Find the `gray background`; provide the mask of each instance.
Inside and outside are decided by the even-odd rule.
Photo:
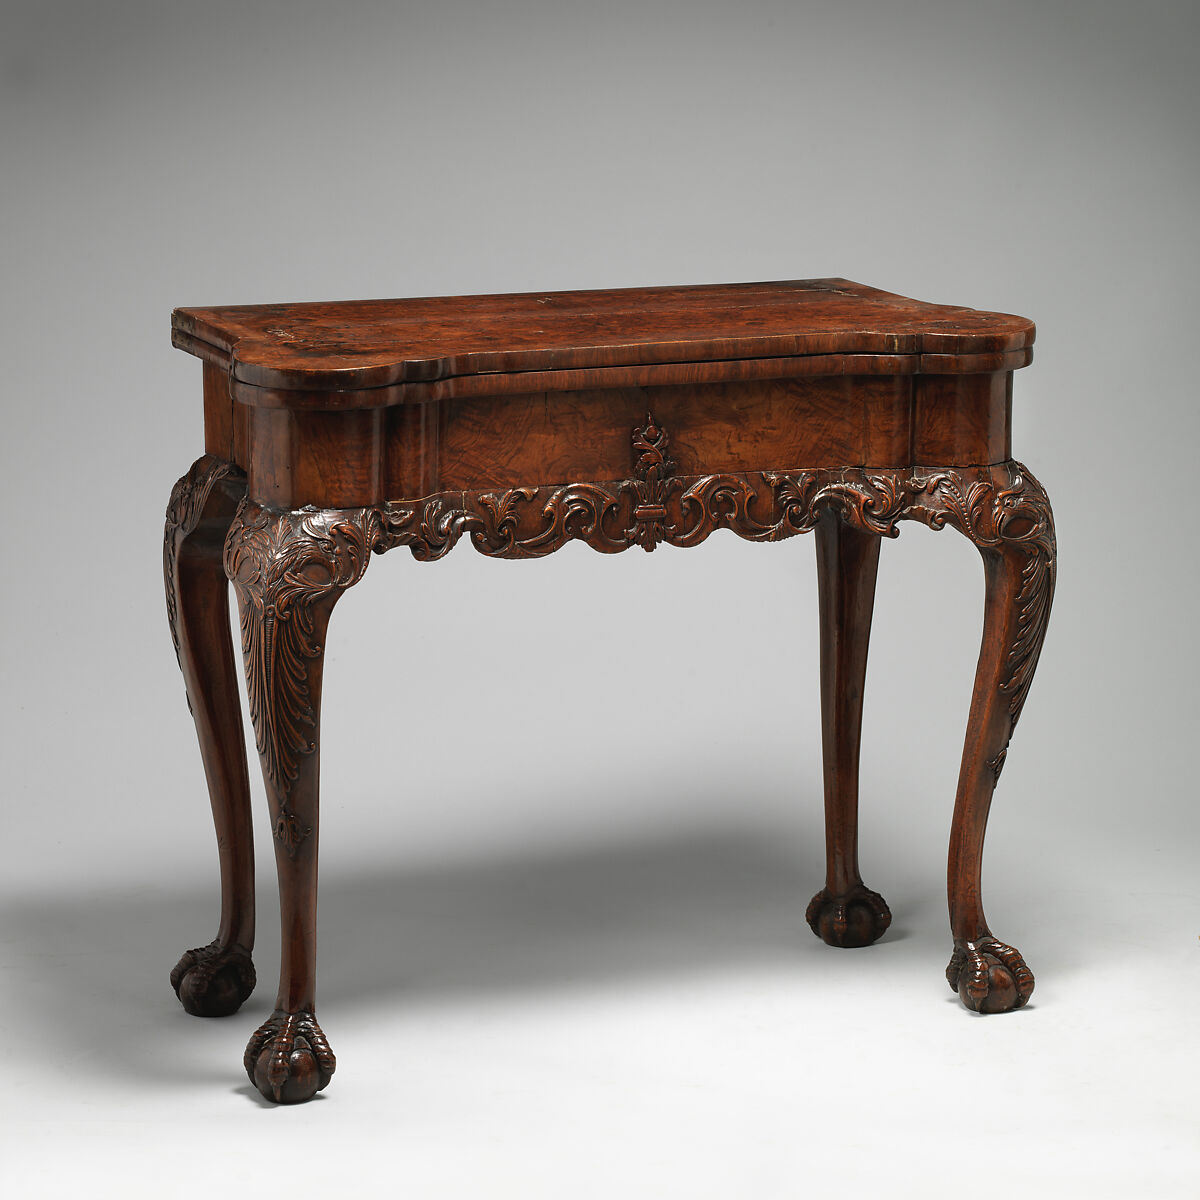
[[[405,1187],[421,1196],[799,1196],[808,1185],[887,1195],[1194,1195],[1199,1181],[1189,1011],[1197,989],[1194,767],[1194,320],[1198,11],[1195,3],[537,3],[449,3],[8,5],[0,32],[4,239],[3,612],[4,908],[0,982],[7,1035],[3,1178],[21,1195],[66,1196],[86,1176],[96,1194],[257,1192],[263,1179]],[[1035,366],[1016,377],[1014,447],[1046,484],[1057,511],[1061,575],[1050,635],[993,811],[987,866],[988,914],[1040,976],[1032,1006],[1014,1018],[974,1020],[945,991],[944,850],[981,619],[979,557],[957,534],[910,529],[884,548],[870,666],[863,762],[864,872],[897,912],[893,933],[872,951],[840,956],[811,938],[801,914],[822,873],[815,576],[809,540],[759,548],[722,534],[695,551],[601,557],[575,545],[539,564],[492,564],[464,547],[435,567],[389,554],[340,605],[331,630],[325,689],[321,1013],[342,1065],[326,1099],[289,1113],[260,1109],[238,1066],[245,1036],[270,1008],[278,950],[264,802],[253,772],[261,853],[260,990],[233,1021],[192,1022],[179,1011],[164,978],[178,953],[216,930],[215,858],[202,775],[162,610],[160,519],[171,484],[201,450],[200,365],[169,347],[173,305],[768,279],[832,274],[922,298],[1031,315],[1040,327]]]

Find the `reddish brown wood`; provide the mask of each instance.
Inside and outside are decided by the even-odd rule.
[[[249,461],[247,428],[250,409],[234,401],[230,393],[228,371],[206,360],[203,367],[205,449],[208,454],[231,461],[245,471]]]
[[[908,377],[842,377],[764,382],[538,393],[449,402],[438,452],[440,489],[468,489],[620,478],[628,471],[628,431],[651,410],[666,428],[687,431],[687,438],[676,438],[675,452],[681,475],[797,466],[904,466],[909,460],[911,387]]]
[[[916,377],[912,420],[913,440],[912,461],[916,464],[991,464],[1003,462],[1011,457],[1011,408],[1012,372]]]
[[[228,373],[212,363],[205,361],[203,366],[204,418],[204,446],[207,454],[233,462],[244,462],[244,456],[239,456],[235,449],[233,431],[235,406],[228,390]]]
[[[238,598],[249,703],[272,816],[282,921],[280,982],[273,1015],[252,1038],[244,1057],[247,1072],[265,1096],[282,1103],[303,1102],[328,1084],[337,1063],[315,1018],[316,930],[320,704],[325,634],[334,604],[343,591],[359,579],[366,567],[367,551],[345,520],[320,514],[294,513],[242,504],[234,519],[226,541],[225,568]]]
[[[221,919],[214,942],[186,952],[171,973],[171,983],[187,1011],[202,1016],[224,1016],[236,1011],[253,990],[256,980],[251,958],[255,934],[254,862],[248,779],[235,663],[229,625],[228,585],[222,564],[222,547],[237,504],[245,492],[245,479],[229,463],[208,455],[200,458],[174,488],[167,511],[164,538],[164,568],[169,622],[199,740],[217,838],[221,883]]]
[[[179,346],[230,369],[235,397],[258,402],[236,385],[296,392],[288,406],[330,408],[329,393],[357,393],[356,405],[380,404],[376,389],[467,376],[822,355],[930,355],[927,371],[955,370],[955,355],[1001,355],[1028,350],[1034,339],[1034,325],[1025,318],[920,302],[840,279],[749,284],[390,300],[176,309],[173,318],[174,337]]]
[[[858,763],[863,688],[880,537],[896,535],[901,521],[956,527],[981,549],[986,567],[985,627],[953,824],[948,889],[955,951],[946,975],[969,1008],[998,1012],[1025,1004],[1034,982],[1019,953],[990,935],[980,901],[981,855],[988,805],[1041,648],[1054,588],[1054,534],[1046,493],[1010,455],[1011,372],[1029,360],[1034,327],[1022,318],[919,303],[838,280],[771,284],[176,311],[175,342],[205,359],[205,437],[210,454],[184,482],[168,525],[168,608],[206,650],[181,649],[181,664],[212,729],[200,729],[206,764],[217,763],[213,813],[241,812],[234,758],[242,753],[228,676],[229,648],[218,645],[224,593],[214,581],[215,545],[228,525],[223,564],[238,594],[249,701],[272,814],[283,918],[283,952],[276,1010],[246,1048],[246,1069],[264,1095],[281,1102],[303,1101],[329,1082],[335,1060],[315,1018],[315,925],[320,691],[326,628],[335,600],[363,576],[371,553],[405,545],[421,561],[442,557],[464,537],[490,557],[539,558],[576,539],[602,552],[696,545],[718,528],[760,542],[816,530],[822,630],[822,694],[828,878],[808,909],[813,928],[832,945],[865,945],[887,930],[888,906],[860,880],[857,858]],[[226,915],[218,942],[179,964],[184,991],[222,971],[227,984],[240,978],[231,954],[245,924],[246,858],[224,855]],[[244,470],[248,493],[230,523]],[[249,844],[248,823],[231,837]]]
[[[440,401],[527,393],[534,390],[567,391],[593,388],[648,387],[850,375],[930,375],[1013,371],[1032,362],[1032,347],[984,356],[953,356],[886,354],[809,355],[700,362],[649,364],[454,376],[429,382],[409,382],[374,388],[329,388],[315,392],[301,388],[254,387],[235,378],[229,384],[235,399],[253,407],[318,408],[324,411],[430,403]],[[177,335],[175,344],[204,358],[207,346]]]
[[[628,430],[650,410],[669,428],[686,431],[676,448],[681,473],[846,466],[893,467],[948,462],[989,464],[1007,459],[1010,374],[951,376],[940,390],[924,377],[898,376],[827,376],[746,383],[522,393],[432,404],[335,411],[294,410],[236,405],[229,424],[237,461],[249,474],[250,495],[258,502],[277,507],[353,507],[439,492],[619,478],[628,468]]]
[[[832,508],[826,508],[815,526],[821,638],[821,691],[827,857],[827,884],[809,903],[807,922],[828,945],[859,948],[879,939],[891,923],[891,912],[882,897],[864,886],[858,864],[858,784],[862,713],[869,639],[881,538],[875,534],[855,528]]]
[[[372,409],[333,413],[323,411],[253,408],[247,411],[247,460],[250,494],[261,503],[280,508],[295,508],[318,503],[331,507],[349,507],[383,499],[387,465],[384,410]]]
[[[986,590],[984,626],[952,825],[948,869],[949,909],[955,948],[946,979],[967,1006],[981,1012],[1006,1011],[1026,1004],[1035,980],[1018,951],[992,937],[982,907],[982,864],[983,844],[992,793],[1000,777],[1012,735],[1037,664],[1055,587],[1056,551],[1052,513],[1044,489],[1025,468],[1017,468],[1005,483],[996,468],[990,489],[956,490],[947,518],[976,543],[983,557]]]

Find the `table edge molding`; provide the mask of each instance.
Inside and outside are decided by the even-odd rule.
[[[920,375],[982,374],[1018,370],[1033,362],[1033,344],[996,351],[956,353],[887,349],[805,353],[699,359],[688,358],[641,363],[483,372],[440,372],[434,359],[425,365],[431,368],[426,377],[404,378],[377,384],[355,384],[348,374],[344,382],[327,372],[304,381],[245,377],[240,372],[236,343],[231,351],[177,329],[172,334],[172,345],[225,372],[231,397],[250,407],[325,410],[367,409],[536,392],[608,388],[689,385],[756,380],[864,375]]]

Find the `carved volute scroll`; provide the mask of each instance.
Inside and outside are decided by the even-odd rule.
[[[310,831],[287,804],[289,792],[298,774],[300,758],[315,749],[316,715],[310,691],[310,664],[322,653],[321,639],[330,608],[342,591],[356,583],[365,570],[377,516],[369,510],[275,512],[244,501],[233,519],[225,546],[225,568],[238,596],[249,709],[266,780],[278,803],[274,826],[275,837],[293,857]]]
[[[811,530],[825,507],[836,507],[848,521],[879,535],[894,536],[907,499],[906,473],[865,470],[731,473],[686,477],[674,476],[675,463],[667,456],[668,436],[651,415],[632,435],[636,456],[632,479],[535,488],[519,487],[502,491],[442,493],[420,501],[385,504],[369,510],[377,516],[378,534],[371,547],[378,552],[403,544],[422,562],[437,559],[448,553],[465,533],[479,552],[494,558],[541,558],[576,539],[603,553],[614,553],[639,545],[649,551],[664,542],[677,546],[696,546],[718,528],[728,528],[749,540],[772,541]]]

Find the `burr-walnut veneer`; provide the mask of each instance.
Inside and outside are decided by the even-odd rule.
[[[814,531],[820,607],[827,880],[807,908],[808,924],[830,946],[867,946],[890,925],[887,903],[861,881],[857,859],[857,780],[863,688],[879,547],[906,520],[959,530],[981,551],[986,589],[984,627],[951,832],[948,905],[955,948],[946,976],[967,1007],[997,1013],[1025,1005],[1034,979],[1019,953],[990,934],[981,903],[981,856],[989,804],[1038,659],[1054,590],[1055,546],[1050,504],[1039,482],[1010,455],[1012,371],[1030,362],[1034,325],[1015,316],[921,303],[838,279],[723,286],[183,309],[173,315],[173,342],[203,360],[205,453],[176,485],[167,512],[164,559],[169,619],[207,774],[222,871],[221,925],[214,941],[182,957],[171,980],[189,1013],[232,1014],[253,989],[253,855],[246,761],[227,608],[227,579],[237,595],[248,698],[272,816],[283,925],[281,977],[273,1016],[251,1037],[244,1064],[262,1094],[278,1102],[304,1101],[329,1082],[336,1062],[314,1014],[320,694],[326,629],[336,599],[365,574],[371,553],[405,545],[421,562],[445,555],[463,536],[488,557],[536,558],[578,539],[601,551],[695,545],[719,528],[762,543]]]

